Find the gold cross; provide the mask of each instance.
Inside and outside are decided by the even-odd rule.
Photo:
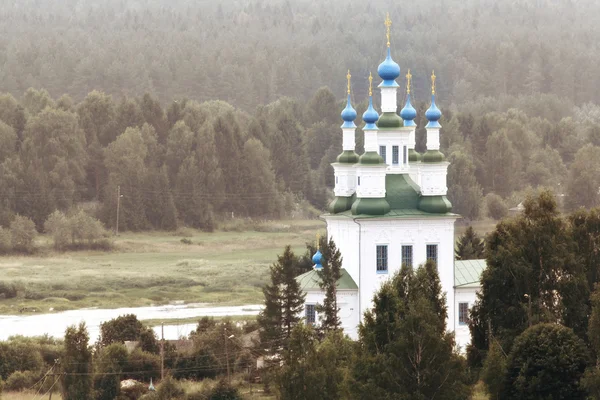
[[[349,69],[346,78],[347,76],[347,93],[349,96],[350,92],[351,78],[351,76],[350,71]]]
[[[433,70],[432,71],[431,79],[432,83],[432,94],[435,94],[435,84],[436,76]]]
[[[385,22],[384,22],[386,27],[387,33],[386,32],[387,40],[387,47],[390,47],[390,30],[392,23],[392,22],[389,16],[389,14],[388,12],[386,16]]]
[[[373,80],[372,73],[370,73],[369,80],[369,96],[372,96],[372,82]]]
[[[316,236],[316,244],[317,250],[319,250],[320,244],[320,235],[319,232]]]
[[[407,94],[410,94],[411,80],[412,76],[410,72],[410,70],[409,68],[406,76],[407,82]]]

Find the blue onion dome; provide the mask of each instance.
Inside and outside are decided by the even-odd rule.
[[[315,265],[316,270],[317,269],[321,269],[322,267],[321,263],[322,261],[322,253],[317,248],[317,252],[313,255],[312,260]]]
[[[417,114],[415,109],[412,105],[410,99],[410,93],[407,94],[407,99],[404,108],[401,110],[400,115],[401,117],[404,121],[404,126],[414,126],[416,125],[413,120],[416,118]]]
[[[364,128],[365,129],[377,129],[375,122],[377,122],[379,118],[379,114],[377,112],[373,107],[372,96],[370,96],[369,99],[369,105],[367,109],[364,113],[363,116],[363,120],[366,124]]]
[[[437,128],[441,127],[441,126],[438,121],[441,117],[441,112],[437,107],[435,103],[435,96],[436,95],[432,94],[432,99],[430,108],[426,111],[425,115],[427,119],[429,122],[426,126],[426,127]]]
[[[357,115],[357,114],[356,110],[352,107],[351,102],[350,95],[348,95],[347,102],[347,104],[343,111],[342,110],[341,116],[344,122],[342,126],[342,128],[355,128],[354,120],[356,119]]]
[[[378,73],[381,79],[385,80],[382,85],[394,84],[394,87],[398,85],[393,81],[400,76],[400,67],[391,57],[391,51],[388,46],[387,58],[378,66]]]

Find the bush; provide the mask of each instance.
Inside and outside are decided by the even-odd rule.
[[[9,299],[17,297],[18,292],[18,288],[15,284],[11,283],[0,282],[0,299],[4,298],[5,299]]]
[[[34,249],[34,240],[37,233],[34,222],[29,218],[17,215],[10,226],[11,236],[12,236],[11,241],[13,250],[27,253],[31,253]]]
[[[157,398],[160,400],[167,400],[176,399],[184,395],[184,391],[181,386],[180,383],[169,375],[162,381],[158,387],[157,392]]]
[[[9,253],[12,249],[12,237],[11,232],[7,229],[0,227],[0,254],[5,254]]]
[[[183,238],[179,241],[183,244],[190,245],[192,244],[192,240],[191,240],[187,238]]]
[[[486,207],[488,216],[496,220],[500,220],[508,215],[508,208],[503,199],[499,196],[493,193],[489,193],[485,198]]]
[[[31,388],[40,378],[40,373],[35,371],[15,371],[10,375],[6,381],[5,386],[6,391],[20,391]]]
[[[61,211],[56,211],[49,216],[44,225],[45,231],[52,235],[56,250],[77,249],[85,248],[90,249],[111,250],[112,246],[112,242],[107,239],[108,234],[102,225],[100,221],[91,217],[82,210],[71,216],[66,216]]]
[[[586,347],[582,340],[569,328],[554,324],[539,324],[525,330],[515,341],[507,361],[507,374],[499,398],[516,400],[525,399],[585,399],[586,395],[579,384],[585,370],[588,359],[588,355]]]

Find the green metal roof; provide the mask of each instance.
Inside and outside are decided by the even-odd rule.
[[[419,189],[409,176],[408,174],[386,174],[386,198],[392,210],[397,209],[417,209],[420,195]]]
[[[321,281],[317,271],[313,269],[295,278],[299,284],[303,291],[314,290],[321,290],[319,284]],[[341,276],[338,281],[337,290],[354,290],[358,289],[358,287],[350,275],[345,269],[340,269]]]
[[[455,287],[479,287],[481,275],[487,265],[485,259],[480,259],[476,260],[455,260]]]
[[[413,218],[436,218],[445,217],[456,218],[461,217],[457,214],[451,213],[429,213],[416,209],[393,209],[384,215],[368,215],[364,214],[352,215],[351,211],[346,211],[334,214],[328,213],[324,214],[324,216],[340,216],[359,219],[371,219],[378,218],[376,219],[397,218],[404,218],[408,219]]]

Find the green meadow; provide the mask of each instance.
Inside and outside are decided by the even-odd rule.
[[[233,223],[217,232],[209,233],[186,229],[171,233],[164,232],[126,233],[114,239],[115,249],[109,252],[83,251],[58,253],[50,249],[47,237],[40,237],[38,254],[33,256],[10,256],[0,258],[0,283],[16,284],[19,289],[17,298],[0,300],[0,314],[59,311],[89,307],[110,308],[157,305],[177,301],[226,305],[259,304],[262,300],[262,287],[268,278],[269,267],[288,243],[299,255],[305,251],[305,242],[314,241],[317,233],[324,233],[324,222],[317,220],[295,220],[258,223]]]

